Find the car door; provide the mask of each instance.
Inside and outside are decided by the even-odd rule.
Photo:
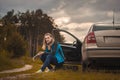
[[[56,29],[54,29],[53,32],[53,34],[56,40],[57,40],[56,37],[57,39],[57,34],[55,33],[59,33],[62,37],[63,41],[62,39],[62,42],[57,41],[60,43],[64,53],[65,57],[65,63],[80,63],[81,61],[81,44],[82,44],[80,40],[70,33],[64,30]]]

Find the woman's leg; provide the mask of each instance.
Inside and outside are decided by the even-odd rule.
[[[42,71],[44,71],[46,67],[50,66],[51,63],[55,65],[57,64],[57,60],[55,56],[51,55],[47,55],[43,65],[41,68]]]
[[[41,55],[40,58],[43,63],[45,62],[46,58],[49,54],[44,53],[44,54]],[[47,69],[52,69],[52,66],[50,65],[46,66],[49,68]]]
[[[46,58],[46,56],[49,54],[43,53],[40,57],[41,61],[44,62]]]

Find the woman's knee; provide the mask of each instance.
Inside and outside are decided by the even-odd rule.
[[[46,55],[48,56],[45,58],[50,59],[54,56],[50,55]]]

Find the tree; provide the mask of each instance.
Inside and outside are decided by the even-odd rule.
[[[14,10],[8,12],[7,15],[5,15],[2,19],[4,23],[4,25],[8,25],[8,23],[15,25],[17,23],[21,24],[20,25],[16,27],[18,32],[21,34],[24,39],[24,40],[28,42],[28,49],[30,53],[30,56],[34,56],[34,55],[38,50],[38,45],[42,45],[42,42],[44,34],[49,32],[50,33],[53,31],[51,30],[55,28],[54,23],[55,25],[53,18],[44,13],[43,12],[41,9],[37,9],[36,11],[30,11],[28,10],[24,13],[19,12],[16,14],[14,14]],[[62,41],[61,35],[57,32],[58,37],[57,35],[58,40],[61,40]]]
[[[9,23],[14,23],[14,19],[12,19],[16,16],[13,17],[14,13],[14,10],[10,10],[12,11],[8,11],[7,14],[8,15],[6,15],[2,18],[3,22],[3,24],[7,25]]]
[[[29,49],[32,57],[37,51],[37,48],[38,44],[42,44],[43,33],[44,35],[46,32],[50,32],[51,33],[53,28],[55,27],[51,24],[53,23],[51,20],[51,16],[50,18],[47,14],[43,14],[42,10],[40,9],[38,9],[38,10],[30,12],[29,10],[24,13],[21,13],[20,18],[20,22],[21,20],[22,26],[20,28],[20,30],[21,31],[27,31],[25,32],[24,33],[27,33],[25,34],[27,41],[28,39],[29,45]],[[21,29],[25,29],[23,30],[21,30]],[[23,32],[22,32],[21,32],[23,34],[24,36]]]
[[[16,16],[15,18],[16,15],[14,15],[14,10],[10,11],[6,14],[8,15],[5,15],[2,19],[3,26],[0,27],[0,42],[1,50],[6,50],[8,53],[8,55],[12,55],[8,57],[18,57],[24,55],[26,52],[26,46],[25,42],[23,38],[17,31],[17,27],[15,26],[15,22],[16,24],[18,20]]]

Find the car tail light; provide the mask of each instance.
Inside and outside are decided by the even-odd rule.
[[[94,32],[90,32],[87,36],[86,38],[86,42],[87,44],[92,43],[96,43],[96,41],[95,37]]]

